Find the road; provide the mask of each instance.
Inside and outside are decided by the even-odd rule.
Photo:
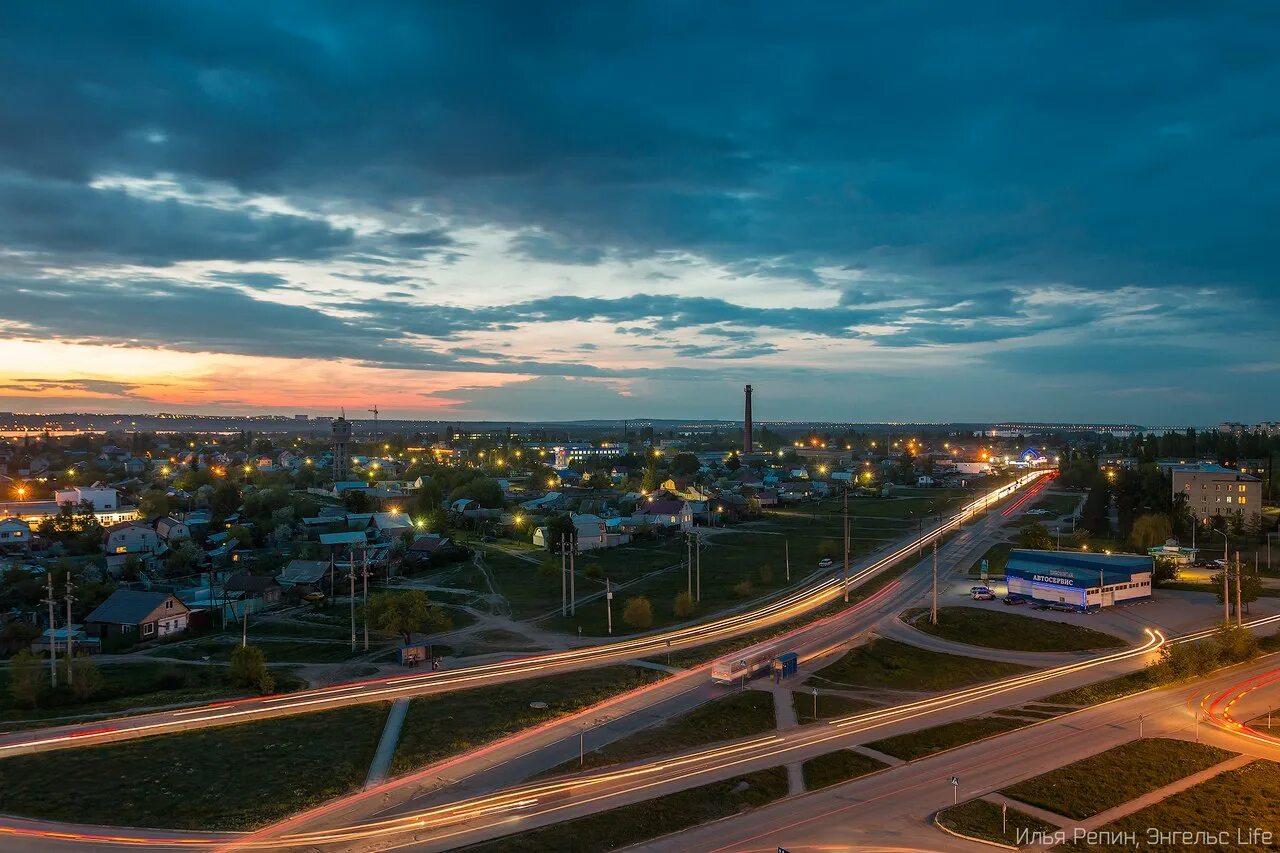
[[[746,853],[750,851],[773,851],[780,846],[794,852],[870,850],[882,845],[931,850],[991,850],[989,846],[954,839],[932,826],[932,814],[953,803],[953,793],[948,780],[954,775],[960,780],[958,800],[972,799],[1137,738],[1140,715],[1143,736],[1202,740],[1232,751],[1280,761],[1280,741],[1250,739],[1234,731],[1196,722],[1197,712],[1206,695],[1225,704],[1243,692],[1242,718],[1277,704],[1274,688],[1280,680],[1276,654],[1256,663],[1227,670],[1195,684],[1151,691],[1040,723],[961,748],[888,769],[859,780],[772,804],[731,819],[690,829],[632,848],[647,853]],[[1266,685],[1272,691],[1248,692],[1249,687]]]
[[[966,505],[960,512],[921,535],[853,572],[847,582],[833,576],[753,609],[701,623],[683,626],[621,641],[534,655],[447,671],[381,677],[283,695],[234,700],[195,707],[37,730],[0,734],[0,758],[11,755],[56,750],[329,709],[559,674],[717,642],[777,625],[806,614],[839,598],[846,588],[862,583],[961,526],[974,513],[1037,480],[1045,472],[1033,472]]]

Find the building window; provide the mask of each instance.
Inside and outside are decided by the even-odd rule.
[[[1247,500],[1245,496],[1240,496],[1237,502],[1240,504],[1246,504]]]
[[[141,631],[142,636],[152,636],[155,632],[155,623],[146,623],[141,626],[142,630]]]

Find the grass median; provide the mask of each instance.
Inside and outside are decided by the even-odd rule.
[[[873,702],[842,696],[820,693],[815,697],[811,691],[793,691],[792,699],[798,723],[804,724],[826,719],[846,716],[869,710],[880,706]]]
[[[1179,740],[1152,738],[1130,742],[1003,789],[1005,796],[1078,820],[1090,817],[1220,763],[1236,754],[1208,745]]]
[[[705,704],[659,725],[636,732],[586,754],[581,765],[575,760],[563,764],[552,772],[570,772],[582,766],[588,768],[614,765],[771,731],[777,727],[772,694],[761,691],[747,690],[734,693]]]
[[[883,739],[865,744],[870,749],[908,761],[916,759],[1030,725],[1033,721],[1004,717],[990,716],[966,719]]]
[[[938,624],[934,625],[928,619],[929,610],[925,608],[913,608],[902,613],[903,620],[921,632],[956,642],[996,649],[1038,652],[1088,651],[1119,648],[1126,645],[1125,641],[1110,634],[1082,626],[995,609],[961,606],[951,606],[938,609]]]
[[[1187,790],[1100,827],[1099,833],[1135,833],[1140,840],[1146,840],[1149,828],[1207,834],[1215,840],[1194,846],[1166,844],[1144,846],[1143,850],[1164,851],[1193,849],[1202,850],[1274,850],[1276,833],[1280,832],[1280,764],[1265,760],[1257,760],[1241,768],[1222,773]],[[1108,851],[1133,850],[1133,846],[1070,843],[1054,849],[1069,851]],[[1255,828],[1272,831],[1271,841],[1241,839],[1238,833],[1246,833]],[[1219,833],[1227,833],[1227,844],[1215,843]]]
[[[775,767],[580,818],[463,848],[468,853],[593,853],[619,849],[707,822],[737,814],[784,797],[789,792],[785,768]]]
[[[1016,809],[1010,808],[1003,814],[1000,806],[985,800],[975,799],[941,810],[937,816],[938,822],[947,829],[965,836],[1007,845],[1020,846],[1019,842],[1025,843],[1028,836],[1056,831],[1058,827],[1033,817]]]
[[[838,784],[860,777],[884,768],[889,765],[874,758],[849,750],[836,750],[805,761],[802,766],[805,787],[808,792]]]
[[[543,722],[584,708],[626,691],[665,679],[665,674],[639,667],[615,666],[501,685],[415,698],[411,702],[391,768],[393,774],[403,773]]]
[[[948,690],[1027,672],[1034,668],[1011,663],[986,660],[931,651],[886,638],[877,638],[854,649],[835,662],[819,670],[804,683],[808,686],[829,687],[880,688],[928,691]]]
[[[245,830],[265,825],[323,801],[353,791],[363,783],[387,713],[387,704],[372,704],[244,724],[154,737],[112,745],[13,757],[0,761],[0,807],[5,813],[41,819],[92,824],[199,830]]]

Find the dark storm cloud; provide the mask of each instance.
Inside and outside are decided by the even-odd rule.
[[[538,229],[561,259],[589,262],[601,252],[697,251],[745,269],[781,269],[805,278],[819,262],[945,274],[953,285],[1030,278],[1104,289],[1126,283],[1224,283],[1263,291],[1270,268],[1267,227],[1280,203],[1275,144],[1280,127],[1268,105],[1280,84],[1276,51],[1280,11],[1271,3],[1181,7],[1080,3],[1054,9],[1003,4],[816,4],[800,10],[776,4],[587,4],[281,4],[10,4],[0,20],[0,159],[27,174],[82,182],[98,172],[171,173],[228,182],[247,191],[344,197],[387,206],[417,202],[460,219]],[[285,247],[328,242],[317,235],[278,235]]]

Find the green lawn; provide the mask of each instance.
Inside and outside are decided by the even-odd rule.
[[[930,651],[890,639],[876,638],[864,645],[853,649],[837,661],[819,670],[806,681],[806,685],[822,687],[880,687],[911,690],[938,691],[951,689],[1027,672],[1033,668],[1010,663],[985,660]]]
[[[1014,799],[1075,819],[1084,819],[1153,791],[1226,760],[1236,754],[1208,745],[1179,740],[1152,738],[1130,742],[1006,788],[1001,793]]]
[[[619,693],[666,678],[663,673],[637,667],[615,666],[532,680],[416,698],[412,700],[392,765],[392,773],[402,773],[539,723],[592,705]],[[547,708],[531,708],[533,702],[546,702]]]
[[[1217,834],[1225,830],[1231,835],[1227,845],[1211,843],[1195,846],[1196,851],[1275,850],[1275,835],[1280,832],[1280,764],[1265,760],[1258,760],[1242,768],[1224,773],[1182,792],[1101,827],[1099,831],[1117,833],[1135,832],[1140,840],[1145,839],[1148,827]],[[1271,844],[1237,844],[1236,827],[1245,829],[1256,827],[1273,832]],[[1054,849],[1099,851],[1132,850],[1132,846],[1118,847],[1095,845],[1070,844]],[[1184,851],[1187,846],[1143,845],[1143,851]]]
[[[866,744],[871,749],[909,761],[1031,724],[1029,721],[998,717],[979,717],[945,724],[880,740]]]
[[[915,608],[904,613],[903,618],[916,629],[948,640],[996,649],[1042,652],[1055,651],[1079,651],[1118,648],[1127,645],[1124,641],[1112,635],[1082,626],[1024,615],[1003,609],[951,606],[939,609],[937,626],[929,622],[929,611],[924,608]]]
[[[817,717],[814,716],[815,698],[810,690],[800,691],[793,691],[793,703],[798,723],[804,724],[820,720],[851,715],[880,706],[872,702],[841,696],[820,693],[816,698]]]
[[[1003,542],[991,546],[970,568],[968,574],[972,577],[981,578],[981,566],[983,558],[988,561],[989,577],[1003,577],[1005,572],[1010,551],[1015,547],[1015,543]]]
[[[890,766],[875,759],[850,750],[836,750],[803,762],[802,769],[806,790],[812,791],[847,781]]]
[[[0,786],[5,814],[81,823],[199,830],[244,830],[268,824],[320,802],[355,790],[363,783],[386,716],[387,705],[377,704],[155,737],[119,744],[13,757],[0,762]]]
[[[786,796],[789,790],[785,768],[775,767],[557,824],[463,848],[468,853],[596,853],[625,847],[760,806]]]
[[[1013,808],[1008,809],[1003,818],[1000,806],[985,800],[975,799],[944,809],[938,813],[938,821],[947,828],[962,835],[1008,845],[1017,845],[1021,833],[1046,833],[1058,830],[1057,826],[1049,824]]]
[[[137,662],[104,664],[99,667],[103,677],[103,686],[100,692],[85,700],[79,700],[63,685],[56,691],[46,689],[35,710],[16,706],[11,699],[8,670],[0,667],[0,721],[11,723],[31,722],[36,723],[52,718],[83,715],[127,713],[138,708],[217,700],[246,694],[245,689],[233,687],[228,680],[226,667],[157,662],[140,658]],[[278,692],[296,690],[305,685],[287,668],[273,668]]]
[[[1050,514],[1026,516],[1025,512],[1018,522],[1024,522],[1028,520],[1035,520],[1043,522],[1056,521],[1066,516],[1074,514],[1076,508],[1080,502],[1080,494],[1044,493],[1029,509],[1048,509]]]
[[[747,690],[730,694],[656,726],[639,731],[586,754],[583,766],[589,768],[622,763],[775,730],[776,722],[772,695],[763,691]],[[559,767],[556,771],[571,771],[580,767],[576,759]]]

